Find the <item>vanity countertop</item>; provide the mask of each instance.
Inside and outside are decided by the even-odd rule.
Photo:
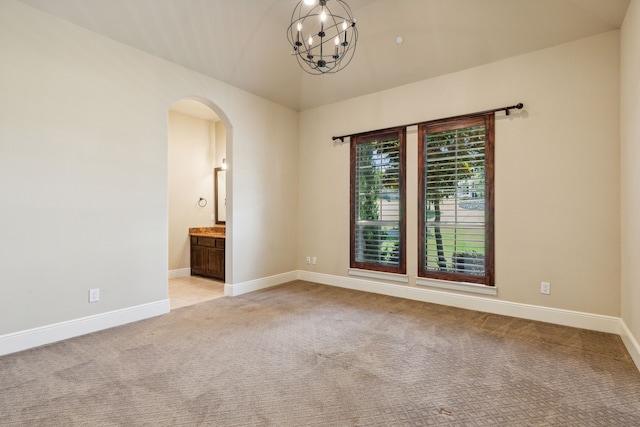
[[[189,228],[189,236],[209,237],[222,238],[226,238],[226,231],[224,227],[215,226],[217,227],[205,227]]]

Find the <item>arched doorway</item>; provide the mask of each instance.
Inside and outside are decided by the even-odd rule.
[[[227,175],[226,168],[231,162],[230,154],[231,127],[224,113],[214,104],[206,99],[198,97],[189,97],[178,100],[168,111],[168,235],[169,295],[172,309],[223,296],[225,282],[231,278],[231,271],[225,266],[230,265],[231,227],[232,218],[229,191],[231,179],[220,179]],[[192,252],[196,260],[192,275]],[[208,267],[217,265],[215,270]]]

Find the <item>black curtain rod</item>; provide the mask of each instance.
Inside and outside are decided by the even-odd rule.
[[[510,106],[487,110],[474,113],[463,114],[463,115],[449,117],[448,119],[455,119],[463,117],[484,114],[493,113],[501,111],[505,111],[506,115],[510,115],[510,110],[515,109],[521,109],[524,107],[523,103],[518,103],[518,104]],[[424,121],[408,124],[401,126],[396,126],[372,131],[368,131],[365,133],[374,132],[379,132],[400,127],[408,127],[418,125],[426,122]],[[334,141],[339,139],[342,142],[344,142],[344,138],[362,134],[363,132],[339,136],[333,136],[332,139]],[[438,120],[444,120],[442,119],[435,119]]]

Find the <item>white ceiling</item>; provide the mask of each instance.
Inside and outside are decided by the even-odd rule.
[[[354,13],[359,31],[359,39],[354,59],[348,67],[336,74],[317,76],[305,74],[291,55],[286,32],[296,0],[19,0],[25,3],[106,36],[294,109],[302,110],[430,78],[616,29],[620,26],[630,0],[345,0]],[[398,36],[404,37],[404,44],[395,43]]]

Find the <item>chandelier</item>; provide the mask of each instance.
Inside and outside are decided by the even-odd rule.
[[[334,73],[346,67],[350,62],[354,54],[358,36],[355,20],[348,5],[342,0],[300,0],[293,12],[287,36],[290,44],[293,48],[292,55],[295,55],[301,68],[309,74],[318,74]],[[333,10],[329,8],[328,3],[330,3]]]

